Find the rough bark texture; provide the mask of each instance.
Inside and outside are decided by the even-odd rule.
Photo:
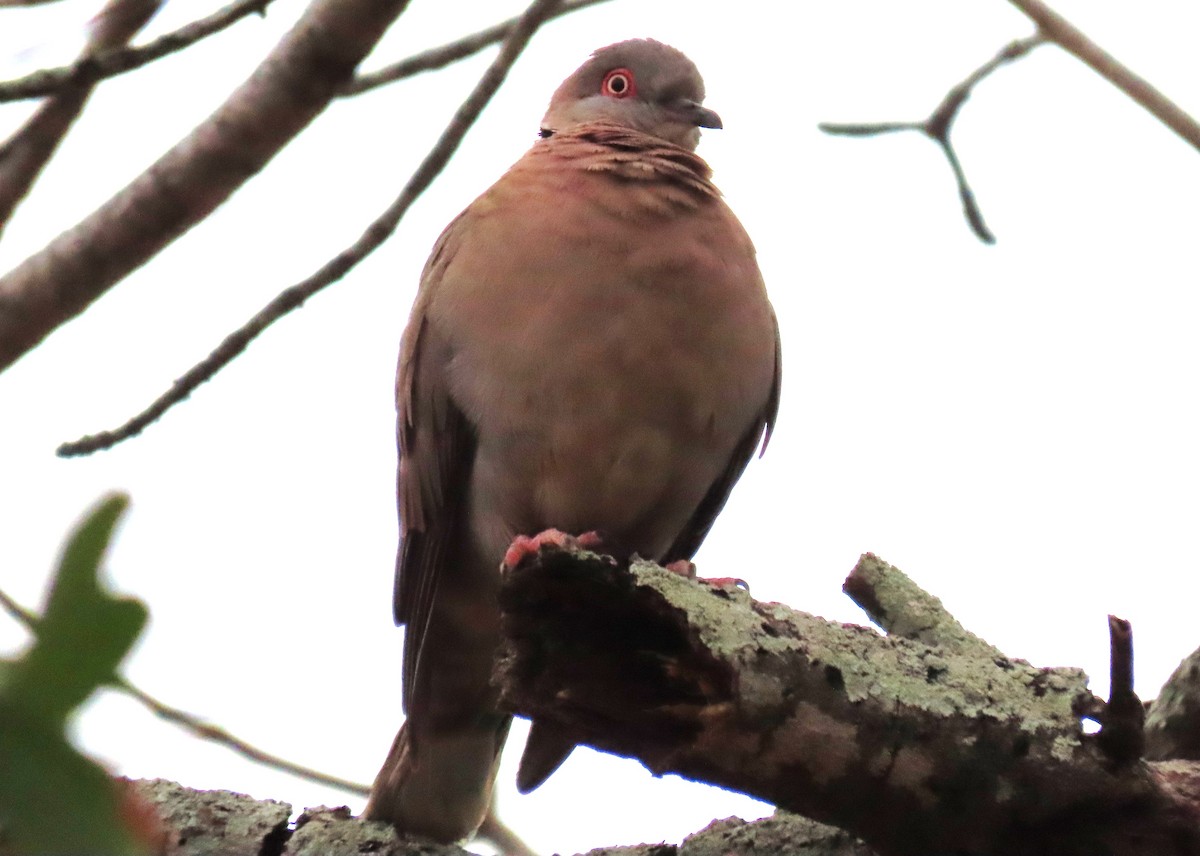
[[[1200,854],[1196,765],[1117,764],[1082,730],[1080,712],[1096,709],[1082,672],[1074,669],[1040,669],[1007,657],[971,635],[899,572],[868,554],[847,584],[898,633],[885,637],[868,628],[831,623],[777,604],[755,602],[742,590],[713,588],[641,562],[627,569],[594,554],[549,551],[509,575],[502,590],[506,643],[496,672],[505,704],[518,713],[554,723],[579,742],[638,759],[656,773],[671,772],[738,790],[854,833],[884,856],[941,854],[1111,854],[1115,856]]]
[[[468,856],[460,847],[398,836],[388,824],[354,818],[345,807],[321,807],[304,810],[293,828],[288,824],[292,806],[272,800],[260,800],[228,791],[199,791],[165,779],[127,781],[131,792],[157,816],[161,844],[154,856],[362,856]],[[665,843],[603,848],[590,851],[586,856],[757,856],[764,854],[791,854],[795,856],[874,856],[873,852],[844,832],[783,811],[774,816],[750,823],[734,817],[712,822],[707,828],[685,839],[681,845]]]
[[[469,856],[468,852],[456,846],[437,844],[424,840],[399,837],[389,824],[355,819],[345,807],[336,808],[320,807],[307,810],[298,818],[296,830],[281,852],[281,856],[336,856],[367,853],[381,856]]]
[[[1184,659],[1165,684],[1157,699],[1150,706],[1146,721],[1146,757],[1154,760],[1177,759],[1200,760],[1200,649]]]
[[[257,800],[245,795],[223,790],[208,791],[194,790],[164,779],[128,781],[128,787],[156,816],[161,844],[154,856],[344,856],[367,853],[386,856],[469,856],[462,848],[399,837],[388,824],[353,819],[347,808],[312,807],[301,814],[293,829],[289,824],[292,806],[273,800]]]
[[[128,786],[132,794],[148,807],[158,826],[160,846],[155,856],[208,856],[212,854],[279,854],[289,834],[288,829],[291,805],[273,800],[257,801],[245,795],[223,790],[197,791],[164,779],[128,781]]]

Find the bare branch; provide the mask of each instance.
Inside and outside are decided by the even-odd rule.
[[[500,819],[497,804],[497,790],[493,789],[492,798],[489,804],[487,813],[475,834],[475,838],[490,842],[498,852],[504,856],[537,856],[536,852],[531,849],[521,838]]]
[[[158,11],[166,0],[110,0],[89,23],[89,38],[83,56],[91,56],[125,45]]]
[[[823,123],[818,127],[829,133],[851,136],[871,136],[903,130],[919,130],[938,143],[953,171],[967,221],[975,234],[986,243],[994,243],[996,239],[986,224],[949,137],[951,125],[975,85],[1001,65],[1023,56],[1040,43],[1053,42],[1075,56],[1143,107],[1194,147],[1200,150],[1200,123],[1145,80],[1118,61],[1041,0],[1009,0],[1039,26],[1035,36],[1013,42],[951,90],[931,116],[922,122],[894,122],[870,124],[843,124]]]
[[[310,781],[329,786],[360,796],[369,796],[369,786],[324,773],[290,761],[257,748],[220,727],[206,722],[199,717],[160,701],[137,687],[121,674],[115,674],[109,681],[110,687],[136,700],[157,716],[182,728],[198,738],[218,743],[252,761]],[[37,634],[38,618],[29,610],[20,605],[5,592],[0,589],[0,607],[32,634]]]
[[[26,195],[82,110],[94,86],[87,82],[76,84],[60,92],[40,107],[29,120],[0,147],[0,231],[9,220],[15,208]],[[124,44],[145,25],[159,8],[161,0],[109,0],[94,20],[80,61],[84,62],[98,53]]]
[[[60,445],[56,453],[62,457],[77,456],[108,448],[123,440],[136,435],[235,358],[267,327],[343,276],[389,237],[412,204],[444,168],[479,115],[503,82],[509,70],[539,25],[560,0],[535,0],[509,34],[500,52],[455,114],[437,142],[410,178],[395,201],[371,223],[357,240],[307,278],[283,291],[240,328],[225,338],[209,356],[190,369],[148,407],[116,430],[102,432]]]
[[[83,311],[93,300],[211,212],[269,161],[283,146],[320,114],[395,18],[403,11],[409,0],[314,0],[294,27],[252,74],[217,111],[107,203],[0,279],[0,370],[5,369],[62,323]]]
[[[74,122],[81,113],[90,93],[90,88],[68,92],[62,92],[39,107],[13,135],[0,146],[0,234],[10,220],[16,208],[26,196]]]
[[[197,738],[217,743],[253,762],[320,784],[332,787],[357,796],[368,796],[371,788],[367,785],[322,772],[291,761],[258,748],[233,735],[222,727],[211,724],[192,714],[164,703],[135,686],[122,675],[115,675],[112,682],[112,687],[136,700],[157,716],[182,728]]]
[[[507,710],[554,724],[573,741],[638,759],[656,774],[672,773],[741,791],[857,835],[882,856],[967,852],[979,856],[1151,856],[1200,854],[1196,815],[1200,765],[1181,762],[1113,764],[1096,741],[1082,732],[1079,711],[1091,702],[1084,674],[1076,669],[1040,669],[1001,654],[969,634],[899,571],[869,555],[860,561],[858,589],[893,623],[921,641],[820,619],[776,603],[759,603],[737,589],[709,587],[642,561],[623,569],[608,557],[546,549],[508,574],[501,585],[502,647],[494,678]],[[903,592],[918,592],[914,615],[904,615]]]
[[[1200,123],[1184,111],[1147,81],[1122,64],[1054,10],[1039,0],[1009,0],[1038,25],[1041,34],[1075,56],[1131,98],[1195,148],[1200,149]]]
[[[378,70],[358,75],[343,88],[341,95],[355,95],[424,72],[438,69],[465,58],[504,40],[519,21],[520,17],[515,17],[436,48],[426,50]],[[545,17],[547,21],[608,0],[566,0]]]
[[[253,13],[264,15],[271,0],[238,0],[210,15],[165,34],[142,46],[125,48],[113,48],[81,59],[72,65],[34,72],[24,77],[0,83],[0,102],[16,101],[50,95],[75,85],[97,82],[140,67],[191,45],[228,27],[239,20]]]
[[[821,123],[818,128],[828,133],[847,136],[872,136],[899,131],[911,130],[921,132],[937,143],[944,154],[953,172],[967,222],[979,239],[988,244],[995,243],[995,237],[986,224],[950,139],[950,132],[954,121],[975,86],[1001,66],[1024,56],[1047,39],[1039,32],[1033,36],[1011,42],[949,91],[935,110],[925,120],[917,122],[890,122],[867,124],[849,124]]]

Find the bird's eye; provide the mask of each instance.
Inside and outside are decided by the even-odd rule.
[[[601,86],[601,93],[606,96],[618,98],[625,98],[633,96],[636,92],[633,74],[628,68],[618,68],[608,72],[603,79]]]

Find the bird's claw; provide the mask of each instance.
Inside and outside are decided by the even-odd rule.
[[[729,577],[717,578],[702,578],[698,577],[695,563],[685,559],[681,559],[669,563],[664,566],[666,570],[684,577],[690,580],[697,580],[719,589],[737,588],[747,592],[750,590],[747,582],[741,579]]]
[[[533,536],[517,535],[506,551],[501,568],[502,571],[511,571],[528,559],[535,557],[543,547],[549,547],[564,550],[594,550],[600,546],[601,538],[594,530],[577,535],[568,534],[556,529],[547,529]]]

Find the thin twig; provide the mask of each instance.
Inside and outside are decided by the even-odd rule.
[[[435,48],[425,50],[378,70],[355,76],[343,89],[341,94],[346,96],[358,94],[427,71],[436,70],[475,54],[491,45],[503,41],[517,24],[520,18],[514,17],[480,31]],[[547,21],[608,0],[566,0],[546,16]]]
[[[497,803],[497,790],[493,789],[492,797],[487,813],[475,835],[476,839],[480,839],[490,842],[497,851],[505,856],[537,856],[536,852],[531,848],[512,830],[500,819]]]
[[[310,768],[290,761],[262,750],[231,734],[224,729],[206,722],[194,715],[160,701],[139,688],[122,675],[117,673],[112,679],[109,686],[139,702],[155,715],[183,729],[197,738],[218,743],[253,762],[320,784],[332,787],[357,796],[368,797],[370,792],[369,786]],[[512,856],[535,856],[535,852],[500,819],[494,794],[483,822],[476,834],[476,838],[491,842],[499,852]],[[0,588],[0,607],[31,633],[36,635],[38,619],[35,614],[18,603]]]
[[[225,338],[209,356],[191,368],[149,406],[117,429],[97,433],[59,446],[57,454],[62,457],[78,456],[109,448],[125,439],[135,436],[236,357],[265,329],[323,289],[339,280],[390,236],[412,204],[444,168],[479,115],[499,88],[516,59],[542,21],[560,0],[535,0],[511,30],[500,51],[468,97],[460,106],[437,142],[410,178],[399,195],[380,216],[371,223],[356,241],[304,280],[284,290],[240,328]]]
[[[224,729],[206,722],[194,715],[160,701],[137,687],[121,674],[114,674],[108,683],[109,687],[136,700],[157,716],[182,728],[198,738],[218,743],[252,761],[302,778],[360,796],[367,796],[370,790],[368,786],[309,768],[264,751],[231,734]],[[37,634],[39,620],[35,614],[18,603],[5,592],[0,589],[0,607],[33,634]]]
[[[95,84],[83,80],[63,88],[42,104],[16,132],[0,146],[0,231],[10,219],[14,210],[26,196],[70,129],[81,114]],[[161,0],[109,0],[93,21],[87,42],[80,56],[81,64],[108,50],[123,46],[143,27],[158,10]]]
[[[235,89],[217,109],[120,191],[0,278],[0,371],[8,367],[68,320],[81,313],[110,288],[212,212],[236,190],[252,178],[287,144],[326,109],[333,97],[408,4],[409,0],[310,0],[298,20],[240,86]]]
[[[1195,148],[1200,149],[1200,123],[1159,91],[1154,86],[1118,61],[1063,17],[1040,0],[1009,0],[1019,9],[1036,23],[1042,35],[1079,59],[1131,98]]]
[[[1113,57],[1063,17],[1040,0],[1009,0],[1037,25],[1038,31],[1033,37],[1013,42],[948,93],[934,113],[923,122],[838,125],[822,123],[821,129],[829,133],[853,136],[869,136],[902,130],[918,130],[938,142],[954,173],[968,223],[979,239],[994,244],[994,237],[986,225],[949,138],[950,126],[974,85],[1001,65],[1024,55],[1039,43],[1052,42],[1073,55],[1126,94],[1194,147],[1200,150],[1200,123],[1145,80]]]
[[[115,48],[81,59],[69,66],[40,70],[23,77],[0,83],[0,103],[46,96],[76,85],[96,82],[140,67],[191,45],[230,26],[237,21],[253,13],[265,15],[266,8],[273,0],[238,0],[206,17],[185,25],[142,46],[126,48]]]
[[[253,762],[320,784],[332,787],[357,796],[367,797],[370,792],[370,786],[318,771],[312,768],[292,762],[257,748],[223,729],[206,722],[194,715],[160,701],[137,687],[122,675],[116,674],[109,684],[111,688],[127,695],[144,706],[155,715],[183,729],[197,738],[220,744]],[[500,819],[494,794],[483,822],[476,834],[477,838],[491,843],[499,852],[512,856],[535,856],[535,852]],[[0,588],[0,607],[36,636],[38,619],[35,614],[18,603]]]
[[[1041,32],[1032,36],[1009,43],[994,56],[949,90],[935,110],[924,121],[843,124],[821,123],[818,128],[827,133],[846,136],[872,136],[899,131],[919,131],[938,143],[953,172],[967,222],[979,239],[988,244],[995,243],[995,236],[987,227],[950,138],[950,132],[954,121],[975,86],[1001,66],[1024,56],[1047,39]]]
[[[329,786],[359,796],[368,796],[370,789],[368,785],[321,772],[262,750],[231,734],[225,729],[206,722],[192,714],[161,702],[130,683],[124,676],[115,675],[111,686],[141,703],[157,716],[182,728],[198,738],[215,742],[256,763],[282,771],[310,781]]]

